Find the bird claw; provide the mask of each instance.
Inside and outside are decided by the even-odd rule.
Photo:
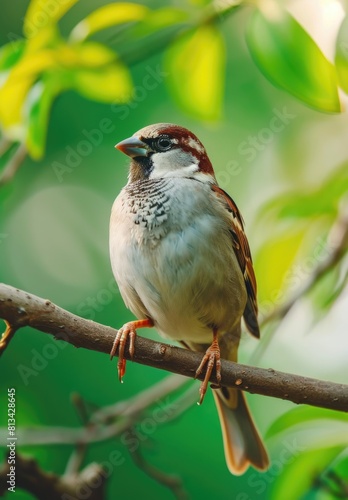
[[[126,360],[124,357],[126,343],[129,336],[130,341],[129,348],[129,352],[131,359],[133,359],[135,348],[135,336],[136,338],[135,322],[129,322],[122,326],[118,331],[114,340],[112,348],[110,354],[111,361],[115,355],[118,348],[120,349],[118,354],[119,358],[117,365],[119,382],[121,382],[126,370]]]
[[[118,355],[119,359],[117,364],[118,374],[119,381],[122,383],[122,379],[125,374],[126,368],[126,360],[124,356],[126,343],[129,336],[129,349],[128,349],[131,360],[133,360],[135,349],[135,339],[137,334],[136,332],[136,328],[149,327],[153,326],[153,321],[150,319],[143,319],[145,320],[140,320],[129,322],[123,325],[118,331],[115,337],[112,348],[110,352],[111,361],[116,354],[118,348],[119,350]]]
[[[221,371],[220,350],[217,339],[217,334],[214,333],[214,339],[211,345],[207,350],[199,366],[196,371],[195,378],[197,378],[202,372],[205,365],[207,365],[206,372],[204,379],[200,387],[199,391],[200,397],[198,405],[201,405],[204,399],[208,386],[209,382],[214,366],[216,367],[216,378],[219,385],[221,381]],[[214,388],[218,387],[214,383]]]

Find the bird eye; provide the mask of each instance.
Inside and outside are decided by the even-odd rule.
[[[160,136],[155,142],[155,148],[159,151],[161,152],[169,150],[172,146],[172,143],[169,137],[165,136]]]

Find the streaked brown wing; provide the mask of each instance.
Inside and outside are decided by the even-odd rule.
[[[243,220],[237,206],[229,195],[217,185],[213,185],[212,190],[225,201],[227,210],[232,214],[231,221],[231,232],[233,240],[233,248],[235,253],[243,275],[247,292],[247,302],[243,316],[247,327],[251,334],[258,338],[260,337],[259,327],[257,317],[258,310],[256,294],[257,294],[257,288],[256,279],[253,267],[250,249],[244,230]]]

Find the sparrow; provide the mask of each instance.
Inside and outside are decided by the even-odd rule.
[[[110,355],[111,359],[119,348],[118,372],[121,382],[125,371],[126,362],[124,355],[126,342],[129,337],[129,353],[133,356],[136,330],[143,327],[155,327],[162,337],[180,342],[184,347],[205,354],[196,372],[196,376],[205,371],[205,377],[200,388],[199,405],[203,401],[214,366],[219,385],[213,392],[221,424],[227,465],[232,474],[241,475],[250,465],[260,470],[268,469],[269,462],[267,453],[250,414],[244,395],[241,391],[225,387],[221,379],[220,358],[236,361],[241,332],[242,316],[249,332],[256,337],[260,336],[257,315],[256,282],[250,250],[241,215],[234,201],[217,183],[212,164],[202,143],[192,132],[180,126],[167,123],[160,123],[146,127],[114,146],[131,158],[128,181],[113,204],[110,223],[110,256],[113,273],[125,304],[138,319],[127,323],[118,330]]]

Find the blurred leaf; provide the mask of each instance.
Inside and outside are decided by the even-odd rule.
[[[207,5],[213,1],[211,0],[190,0],[190,3],[194,5],[200,6],[204,6]]]
[[[324,472],[324,473],[320,475],[314,487],[317,492],[322,494],[316,496],[318,500],[326,499],[324,500],[341,499],[346,499],[348,496],[348,478],[347,474],[348,468],[348,450],[345,450],[339,454]],[[324,496],[325,492],[331,496]]]
[[[343,164],[324,180],[319,187],[309,191],[307,187],[301,192],[284,193],[276,197],[263,207],[263,214],[274,212],[278,218],[310,218],[325,215],[336,216],[340,200],[348,190],[348,168],[347,164]]]
[[[117,57],[115,52],[100,43],[94,42],[84,42],[84,43],[73,45],[61,44],[56,52],[57,61],[63,66],[69,68],[98,68],[109,64],[115,61]]]
[[[120,62],[95,70],[85,69],[80,69],[73,73],[73,87],[85,97],[102,102],[126,102],[131,99],[132,91],[132,83],[130,75],[127,68]]]
[[[223,99],[223,93],[225,74],[225,48],[223,40],[219,32],[214,26],[204,25],[186,36],[178,39],[168,50],[166,56],[166,62],[170,75],[168,83],[173,94],[177,101],[186,111],[203,120],[215,120],[220,117]]]
[[[41,29],[36,35],[36,36],[31,38],[26,41],[26,54],[36,52],[42,49],[55,48],[57,44],[62,42],[62,39],[59,33],[57,26],[52,24],[49,24]]]
[[[55,57],[54,51],[47,49],[48,50],[43,50],[34,54],[30,53],[29,54],[25,54],[12,70],[9,74],[8,80],[11,80],[15,84],[27,79],[34,75],[35,76],[39,74],[43,71],[56,65]]]
[[[1,81],[3,77],[1,74],[2,72],[10,69],[19,61],[23,54],[25,47],[25,40],[17,40],[4,45],[0,50],[0,84],[1,86]]]
[[[348,17],[347,15],[341,25],[337,38],[336,45],[336,51],[335,62],[337,70],[338,75],[339,83],[342,89],[348,94]]]
[[[106,28],[124,23],[138,21],[144,18],[149,11],[149,9],[142,5],[130,3],[111,3],[95,10],[83,20],[76,25],[72,31],[70,37],[72,41],[82,41],[93,34]]]
[[[53,102],[58,93],[64,89],[60,84],[56,76],[52,79],[46,78],[42,81],[37,82],[29,91],[25,107],[26,137],[25,141],[29,154],[36,160],[41,159],[44,153],[47,133],[50,110]]]
[[[37,53],[24,55],[8,74],[6,79],[0,90],[0,120],[10,138],[14,140],[22,140],[23,136],[23,129],[22,125],[23,119],[23,106],[28,92],[40,74],[44,71],[55,66],[56,63],[51,50],[44,50]]]
[[[291,267],[299,250],[306,232],[306,227],[299,224],[290,228],[276,237],[270,237],[257,254],[255,260],[255,266],[256,272],[260,286],[259,289],[259,303],[271,301],[275,305],[279,303],[283,300],[285,289],[291,284],[290,277],[286,279],[287,273]]]
[[[286,431],[291,427],[299,425],[314,420],[335,420],[348,422],[348,414],[342,412],[326,409],[307,406],[303,406],[301,407],[295,408],[287,412],[274,421],[268,430],[266,435],[267,439],[273,437],[278,434]]]
[[[321,315],[325,314],[335,302],[345,288],[345,283],[347,276],[341,280],[339,276],[339,267],[335,267],[329,270],[316,284],[316,285],[311,291],[309,295],[314,306],[316,307],[318,313],[316,316],[318,322],[321,316]],[[320,312],[322,313],[320,316]]]
[[[347,475],[348,467],[348,450],[346,450],[339,458],[339,459],[335,465],[335,467],[334,467],[337,474],[341,475],[346,478],[347,481],[348,477],[348,473]]]
[[[328,61],[310,36],[290,14],[278,6],[276,11],[272,11],[271,15],[267,16],[258,10],[252,16],[247,35],[248,46],[256,63],[268,79],[314,108],[322,111],[337,112],[341,111],[337,85],[337,78],[334,66]]]
[[[178,23],[189,20],[189,16],[187,12],[181,9],[173,7],[164,7],[153,11],[149,11],[142,21],[136,25],[133,32],[133,36],[140,37],[153,33],[167,27],[172,26]]]
[[[31,0],[24,19],[23,31],[26,37],[30,39],[34,37],[44,28],[51,24],[55,24],[71,7],[79,0],[69,0],[50,2],[39,0]]]
[[[334,269],[331,275],[335,275],[336,279],[334,285],[330,289],[326,288],[326,295],[322,297],[321,303],[319,305],[324,311],[330,309],[336,301],[347,288],[348,280],[348,271],[340,278],[339,276],[337,279],[337,273],[334,273]],[[319,287],[321,284],[319,282]]]
[[[276,479],[270,496],[271,500],[288,499],[301,499],[312,488],[319,473],[327,467],[344,448],[344,446],[334,446],[332,447],[306,451],[297,456],[290,457],[290,460],[284,464],[281,473]]]

